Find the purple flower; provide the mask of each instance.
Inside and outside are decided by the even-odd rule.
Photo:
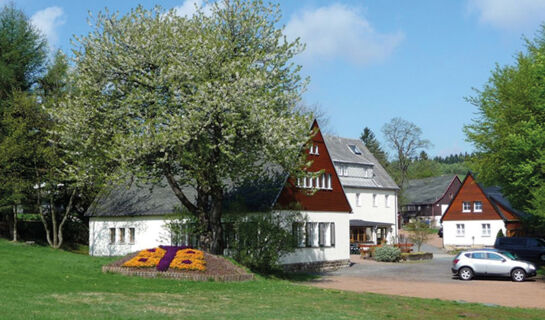
[[[151,252],[156,252],[156,248],[152,248],[154,249],[149,249],[146,251]]]
[[[185,252],[188,254],[195,254],[195,251],[190,250]]]
[[[165,246],[161,245],[160,248],[166,250],[166,252],[159,262],[156,268],[159,271],[167,271],[178,250],[186,249],[190,247],[184,246]]]
[[[145,262],[149,259],[147,258],[141,258],[137,261],[141,262]]]
[[[192,261],[190,260],[183,260],[182,263],[185,264],[192,264]]]

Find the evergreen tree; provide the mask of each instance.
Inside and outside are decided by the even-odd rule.
[[[386,152],[383,150],[371,129],[367,127],[365,127],[361,134],[360,138],[363,142],[367,148],[375,157],[383,167],[387,168],[389,163],[388,164],[387,156]]]

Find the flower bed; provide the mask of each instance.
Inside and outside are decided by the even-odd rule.
[[[222,256],[214,255],[198,250],[185,248],[183,249],[178,249],[169,265],[168,269],[164,271],[160,271],[155,267],[143,266],[142,262],[135,266],[128,266],[127,262],[132,261],[141,253],[145,255],[149,253],[136,252],[112,263],[102,267],[102,272],[112,272],[130,276],[134,276],[154,278],[168,278],[180,280],[205,281],[244,281],[254,279],[254,275],[241,268]],[[158,251],[157,254],[163,252],[163,258],[165,257],[169,247],[165,246],[161,246]],[[187,264],[186,259],[192,262]],[[178,265],[182,266],[180,269]]]
[[[206,263],[204,259],[204,254],[202,251],[185,247],[171,246],[161,246],[157,248],[143,250],[139,252],[133,257],[121,265],[124,267],[147,268],[155,267],[159,271],[165,271],[171,268],[182,270],[187,270],[206,271]]]

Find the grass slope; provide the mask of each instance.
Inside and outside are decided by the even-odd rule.
[[[148,279],[101,273],[101,266],[114,260],[110,258],[97,258],[42,247],[11,243],[0,239],[0,294],[1,300],[0,319],[62,319],[87,318],[130,319],[174,318],[195,319],[211,318],[218,319],[306,318],[319,319],[452,319],[461,317],[479,319],[543,319],[543,310],[535,310],[506,308],[423,299],[346,292],[313,288],[292,283],[284,280],[266,279],[240,283],[188,282],[164,279]]]

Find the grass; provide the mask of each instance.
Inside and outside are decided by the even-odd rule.
[[[195,319],[260,319],[264,318],[331,319],[456,319],[461,317],[476,319],[543,319],[543,310],[492,307],[476,304],[466,304],[436,300],[356,293],[315,288],[281,279],[260,277],[254,281],[240,283],[188,282],[164,279],[148,279],[101,273],[100,269],[103,264],[111,262],[116,258],[99,258],[36,246],[32,246],[0,240],[0,270],[2,306],[0,310],[0,319],[83,319],[87,318],[132,319],[174,318]]]

